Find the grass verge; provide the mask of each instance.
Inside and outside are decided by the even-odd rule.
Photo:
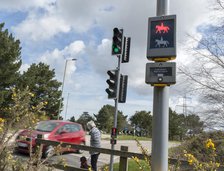
[[[128,171],[140,171],[141,169],[140,170],[139,166],[134,160],[130,159],[129,161],[128,159]],[[139,161],[140,165],[144,168],[142,170],[148,171],[152,171],[151,170],[148,165],[144,160],[141,160]],[[119,171],[119,163],[115,163],[113,166],[113,171]],[[107,166],[108,168],[108,165]]]
[[[140,141],[148,141],[152,139],[148,137],[141,137],[129,135],[118,135],[117,140],[133,140],[138,139]],[[110,140],[110,137],[104,137],[106,138],[101,138],[104,140]]]

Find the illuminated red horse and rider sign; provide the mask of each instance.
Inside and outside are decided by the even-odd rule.
[[[171,15],[167,16],[163,16],[153,17],[149,18],[148,33],[147,55],[148,60],[154,60],[155,57],[161,58],[162,57],[176,57],[176,15]]]
[[[167,26],[164,26],[164,23],[161,23],[161,25],[156,25],[156,33],[161,33],[159,34],[164,33],[169,33],[167,32],[171,29]],[[163,37],[159,38],[161,39],[155,39],[156,46],[155,44],[155,46],[160,48],[161,47],[168,47],[169,43],[167,40],[163,40]]]
[[[162,21],[161,25],[156,25],[156,33],[168,33],[168,31],[171,29],[167,26],[164,26],[164,24]],[[163,31],[164,32],[162,32],[162,31]]]
[[[169,22],[165,21],[162,21],[158,22],[152,22],[151,29],[153,33],[151,36],[150,47],[153,48],[166,48],[171,47],[175,44],[172,42],[174,42],[172,37],[169,35],[172,35],[173,29],[172,30],[173,26]]]

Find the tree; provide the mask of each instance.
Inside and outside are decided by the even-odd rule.
[[[25,72],[23,74],[21,77],[19,88],[23,89],[28,86],[31,92],[34,93],[33,102],[32,100],[32,105],[35,106],[41,102],[46,102],[45,107],[42,109],[46,111],[46,115],[51,119],[56,119],[58,113],[59,103],[61,95],[61,91],[59,91],[59,87],[61,86],[61,83],[56,80],[55,77],[55,72],[54,70],[50,70],[48,65],[45,64],[40,62],[39,64],[32,64],[29,69]]]
[[[200,117],[196,115],[192,114],[187,116],[186,115],[186,120],[185,122],[186,126],[188,129],[189,130],[190,130],[193,136],[196,134],[198,134],[202,132],[204,127],[204,122],[200,120]]]
[[[130,117],[130,121],[132,126],[136,129],[137,127],[142,131],[140,132],[145,132],[147,136],[151,136],[152,134],[152,117],[151,112],[143,111],[136,111],[134,115]]]
[[[202,132],[204,125],[204,124],[200,119],[200,117],[194,114],[188,115],[189,116],[184,116],[184,114],[179,114],[174,111],[173,112],[171,108],[169,108],[169,139],[172,140],[183,140],[184,136],[185,137],[187,132],[191,132],[189,133],[193,136]]]
[[[97,123],[100,130],[105,131],[108,133],[110,132],[112,127],[113,127],[114,120],[114,116],[115,108],[113,106],[109,105],[104,105],[100,110],[98,113],[99,114],[94,114]],[[126,115],[125,117],[121,111],[118,111],[117,122],[117,127],[118,131],[122,129],[123,125],[126,124],[127,121],[126,120],[127,116]]]
[[[7,29],[3,31],[4,23],[0,23],[0,73],[1,77],[0,86],[0,108],[1,106],[0,112],[1,117],[6,117],[6,115],[8,115],[1,110],[10,106],[12,102],[10,88],[14,87],[17,85],[17,81],[20,75],[19,72],[22,63],[21,60],[21,51],[20,42],[19,40],[15,40],[11,33],[9,34]]]
[[[123,112],[119,111],[118,110],[117,123],[117,127],[118,131],[124,130],[123,129],[124,127],[128,125],[127,118],[128,116],[127,115],[123,115]]]
[[[170,108],[169,109],[169,138],[170,140],[174,140],[178,138],[176,137],[180,137],[178,139],[182,140],[187,131],[187,129],[185,125],[185,116],[182,114],[178,114]]]
[[[83,112],[83,113],[79,118],[77,121],[79,123],[83,126],[84,130],[87,130],[86,124],[88,124],[86,123],[92,120],[93,120],[95,119],[91,116],[90,116],[88,112]]]
[[[189,82],[189,85],[191,85],[191,91],[197,92],[199,96],[199,100],[204,108],[201,112],[206,123],[206,126],[211,127],[217,126],[220,127],[224,127],[224,91],[224,54],[223,47],[224,49],[223,20],[224,22],[222,15],[216,15],[213,21],[217,20],[218,21],[217,25],[207,25],[205,28],[204,26],[200,39],[195,36],[190,36],[192,42],[188,42],[188,45],[194,45],[193,47],[189,47],[189,54],[195,58],[192,63],[196,64],[191,67],[184,65],[179,67],[179,71],[185,76],[185,82]],[[224,12],[224,1],[218,0],[215,9],[222,13]]]
[[[73,115],[69,120],[69,121],[73,122],[77,122],[75,120],[75,117]]]

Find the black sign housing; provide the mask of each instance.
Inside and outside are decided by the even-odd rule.
[[[154,86],[154,85],[159,84],[168,85],[175,84],[176,82],[176,63],[174,62],[157,62],[155,63],[147,63],[146,66],[146,73],[145,82]]]
[[[173,59],[175,59],[176,55],[176,15],[170,15],[168,16],[162,16],[149,18],[148,23],[148,35],[147,54],[147,58],[150,60],[159,61],[158,59],[163,59],[161,61],[167,61]]]

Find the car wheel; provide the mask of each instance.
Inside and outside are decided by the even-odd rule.
[[[77,153],[81,154],[85,151],[83,150],[79,150],[81,149],[77,150]],[[81,143],[79,144],[81,145],[85,145],[85,143],[83,142]]]
[[[54,155],[55,153],[53,146],[48,146],[44,152],[43,151],[43,156],[44,158],[48,158]]]
[[[19,152],[18,148],[16,147],[14,147],[13,150],[13,154],[18,154]]]

